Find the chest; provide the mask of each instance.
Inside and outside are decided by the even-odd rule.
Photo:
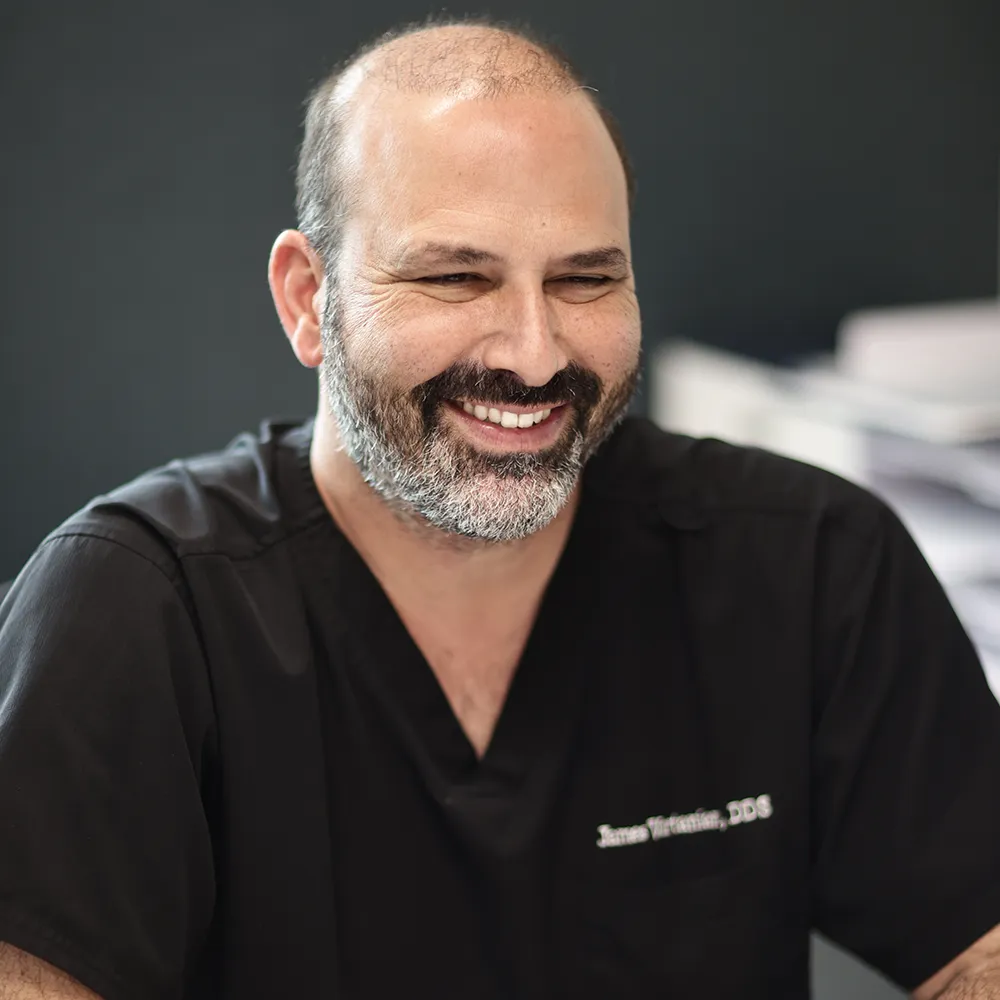
[[[808,939],[794,899],[774,899],[775,886],[804,886],[802,850],[807,843],[808,633],[787,624],[803,620],[802,608],[752,601],[706,574],[703,599],[681,587],[645,552],[623,552],[594,575],[586,550],[568,564],[527,636],[482,631],[477,641],[453,648],[423,636],[426,653],[375,592],[356,584],[313,604],[298,670],[287,638],[249,697],[247,662],[261,662],[259,634],[234,632],[240,656],[215,653],[223,757],[240,765],[228,778],[226,830],[242,831],[223,883],[228,909],[272,931],[263,940],[295,942],[294,961],[277,963],[282,970],[315,963],[317,978],[332,966],[347,996],[376,997],[417,990],[443,996],[538,998],[618,996],[795,996],[808,959]],[[456,665],[481,660],[492,668],[476,678],[498,717],[486,753],[475,755],[446,694],[446,652]],[[283,638],[289,616],[274,615],[273,642]],[[330,608],[350,608],[332,627]]]
[[[460,758],[447,730],[425,713],[420,731],[372,732],[365,751],[331,758],[335,878],[348,977],[365,995],[363,984],[377,982],[387,991],[402,987],[391,968],[407,968],[443,995],[597,998],[634,992],[657,996],[693,995],[750,996],[764,983],[778,995],[794,997],[805,975],[809,939],[799,901],[780,898],[776,885],[804,884],[802,846],[808,843],[803,754],[788,751],[793,728],[764,694],[750,701],[738,685],[718,685],[711,664],[695,669],[678,636],[660,617],[603,647],[594,641],[524,661],[525,673],[514,677],[494,740],[478,762]],[[329,706],[348,706],[344,692],[330,692]],[[346,713],[330,730],[349,731]]]
[[[349,995],[376,998],[418,988],[433,995],[530,1000],[616,996],[804,996],[809,948],[803,891],[808,843],[809,635],[804,591],[769,585],[759,563],[711,558],[734,547],[732,538],[693,536],[689,545],[647,536],[608,544],[595,525],[587,525],[589,545],[571,545],[536,613],[497,629],[485,620],[457,630],[444,614],[418,617],[361,579],[317,607],[317,678],[324,744],[332,892],[341,976]],[[321,625],[330,605],[350,608],[335,631]]]

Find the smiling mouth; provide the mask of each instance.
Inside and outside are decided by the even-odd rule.
[[[495,407],[491,407],[481,404],[475,404],[468,401],[454,401],[454,405],[458,406],[466,413],[480,421],[496,424],[509,429],[519,428],[524,429],[532,427],[549,419],[554,410],[561,407],[549,407],[530,412],[515,412]]]

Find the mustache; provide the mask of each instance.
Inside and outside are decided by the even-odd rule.
[[[514,372],[502,369],[491,369],[472,363],[458,363],[411,390],[411,399],[428,416],[441,401],[468,399],[478,402],[540,408],[573,403],[581,412],[586,412],[598,403],[602,395],[603,383],[596,373],[572,361],[542,386],[529,386]]]

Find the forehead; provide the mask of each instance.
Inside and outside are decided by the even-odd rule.
[[[628,208],[624,173],[617,151],[597,111],[581,92],[524,95],[497,98],[383,92],[361,99],[350,117],[343,149],[346,181],[353,193],[351,220],[355,228],[400,239],[413,229],[426,239],[426,230],[476,228],[510,234],[519,230],[535,235],[579,230],[581,239],[598,243],[627,240]]]

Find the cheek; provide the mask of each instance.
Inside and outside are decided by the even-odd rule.
[[[618,381],[638,364],[641,345],[641,322],[637,304],[632,298],[625,302],[609,304],[580,319],[570,334],[570,350],[573,358],[598,373],[607,385]]]
[[[425,297],[389,289],[376,289],[354,295],[345,304],[343,325],[346,349],[356,365],[364,371],[377,372],[406,391],[439,374],[460,357],[464,346],[462,331],[468,325],[461,322],[460,310],[435,304],[435,308],[429,308]]]

